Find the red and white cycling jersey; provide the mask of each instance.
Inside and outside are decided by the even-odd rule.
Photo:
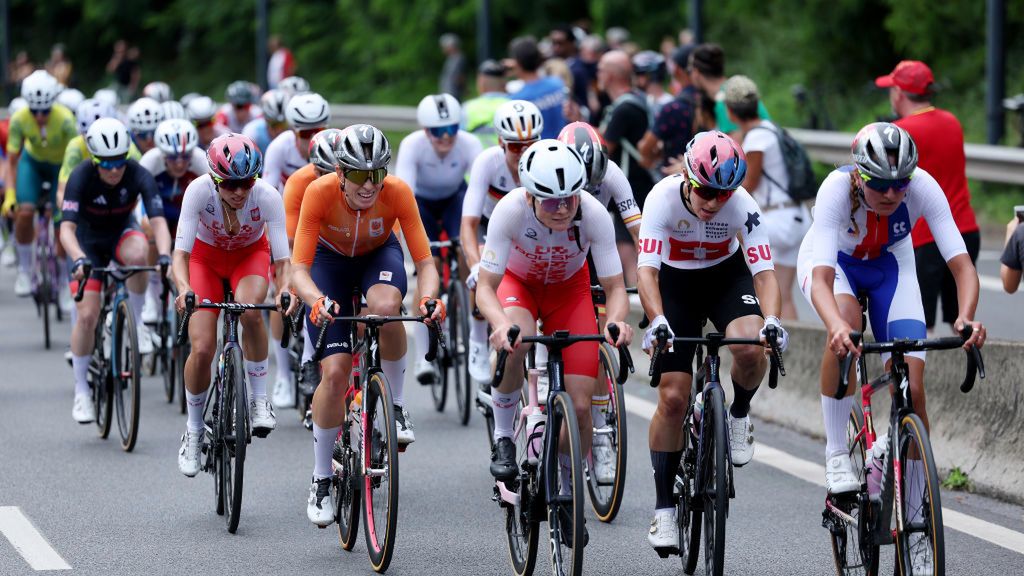
[[[273,260],[287,259],[290,255],[285,227],[285,215],[282,198],[276,190],[262,181],[257,180],[243,207],[235,212],[239,222],[239,231],[232,235],[228,233],[224,221],[223,205],[211,176],[206,174],[192,181],[185,192],[175,240],[175,249],[191,253],[197,238],[204,243],[223,250],[237,250],[255,243],[268,231]]]
[[[291,174],[309,163],[308,159],[303,157],[296,143],[296,133],[290,129],[279,134],[268,146],[264,154],[263,180],[277,190],[279,195],[283,195],[285,182]]]
[[[603,206],[608,206],[610,202],[614,201],[614,208],[619,214],[627,228],[632,228],[640,225],[641,217],[640,208],[635,199],[630,184],[619,166],[609,159],[605,175],[601,185],[594,196]]]
[[[518,180],[514,178],[507,165],[504,150],[499,146],[492,146],[479,154],[473,162],[470,172],[470,177],[463,205],[462,216],[490,218],[497,203],[511,191],[518,187]]]
[[[640,252],[637,265],[660,269],[663,264],[680,269],[698,269],[709,268],[722,262],[742,247],[747,265],[753,275],[765,270],[774,270],[768,234],[757,204],[744,188],[738,188],[712,219],[706,222],[699,219],[684,203],[682,196],[683,175],[676,174],[665,178],[654,187],[646,198],[640,230]]]
[[[581,193],[581,220],[578,227],[579,238],[576,237],[576,226],[560,232],[553,231],[542,224],[529,204],[526,188],[517,188],[505,196],[496,206],[491,216],[486,244],[482,252],[481,268],[496,274],[510,273],[528,282],[549,285],[565,281],[584,267],[588,250],[592,251],[595,269],[599,278],[615,276],[623,272],[616,248],[611,216],[600,202],[588,194]]]

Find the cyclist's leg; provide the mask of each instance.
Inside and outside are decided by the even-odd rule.
[[[531,345],[523,344],[508,355],[503,378],[498,387],[491,387],[491,393],[495,419],[494,439],[512,437],[516,407],[519,401],[524,378],[523,364]],[[537,299],[526,284],[507,271],[499,285],[497,294],[505,313],[512,322],[520,327],[522,337],[536,335],[536,322],[539,312]]]
[[[18,269],[21,274],[30,275],[34,265],[34,252],[33,247],[36,236],[34,218],[42,184],[41,163],[31,158],[27,152],[22,152],[18,164],[16,187],[16,196],[18,207],[15,218],[15,237],[18,260]]]
[[[489,363],[488,322],[480,315],[474,314],[470,319],[470,365],[471,375],[480,382],[482,387],[488,387],[482,373],[489,370]],[[487,218],[481,218],[477,229],[478,233],[476,238],[461,237],[464,243],[477,242],[482,244],[482,239],[486,236]],[[476,310],[475,290],[469,290],[469,303],[471,312]],[[488,366],[487,370],[482,370],[486,361]],[[477,369],[473,370],[475,365]],[[469,270],[467,267],[467,275]]]
[[[196,309],[189,322],[189,335],[191,350],[185,362],[184,371],[186,402],[188,409],[188,428],[193,432],[197,432],[203,428],[202,415],[211,379],[211,367],[216,351],[218,330],[217,323],[219,315],[216,310]],[[196,302],[222,302],[224,298],[223,281],[229,276],[223,270],[225,263],[218,250],[197,240],[190,255],[188,264],[189,284],[196,297]]]
[[[369,314],[382,315],[399,315],[408,284],[404,264],[404,254],[396,237],[392,234],[381,247],[361,258],[362,271],[356,277],[360,283],[360,287],[366,298]],[[406,357],[407,347],[406,332],[404,322],[388,323],[380,329],[380,348],[381,368],[388,380],[393,395],[392,400],[394,405],[404,407],[404,382],[406,370]],[[418,315],[419,310],[411,310],[409,314]],[[413,305],[418,308],[418,302]]]
[[[115,257],[118,263],[125,266],[146,266],[149,245],[145,236],[136,225],[125,230],[121,236],[115,249]],[[145,299],[146,288],[148,281],[148,273],[139,273],[130,277],[126,282],[129,299],[137,324],[142,325],[142,315]],[[140,331],[140,337],[144,333]]]
[[[266,396],[268,369],[269,369],[266,326],[259,310],[251,310],[241,314],[240,321],[242,328],[242,346],[246,369],[250,384],[251,400],[264,401]],[[241,257],[231,274],[230,281],[237,303],[262,304],[266,299],[268,288],[269,251],[264,242],[258,242],[245,249],[248,253]]]

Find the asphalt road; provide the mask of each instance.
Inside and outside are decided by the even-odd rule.
[[[239,533],[228,535],[222,518],[214,513],[212,477],[204,474],[190,480],[178,472],[175,458],[185,419],[163,401],[159,378],[144,379],[140,438],[134,454],[123,453],[115,440],[99,440],[93,425],[81,426],[71,420],[72,376],[61,355],[67,340],[67,327],[58,327],[54,350],[43,351],[41,326],[28,302],[12,296],[10,273],[0,273],[0,513],[0,575],[34,573],[30,561],[65,566],[80,574],[370,574],[362,537],[352,552],[341,551],[334,527],[320,531],[306,520],[305,501],[312,465],[311,439],[294,410],[278,410],[279,427],[268,439],[255,439],[247,455],[245,493]],[[492,499],[483,419],[475,413],[468,427],[458,426],[451,407],[442,415],[431,408],[428,390],[409,382],[406,394],[416,426],[417,441],[401,458],[400,516],[397,545],[389,575],[510,574],[501,513]],[[738,575],[823,575],[833,573],[828,535],[822,527],[821,442],[757,421],[758,450],[754,462],[736,472],[737,498],[732,504],[727,537],[727,573]],[[585,558],[586,574],[680,575],[679,558],[659,559],[645,539],[654,501],[645,433],[653,392],[641,380],[629,384],[629,459],[626,500],[616,521],[602,526],[588,510],[591,539]],[[1021,574],[1024,563],[1024,509],[978,496],[944,492],[944,506],[973,520],[947,513],[946,543],[949,574]],[[549,570],[542,542],[537,572]],[[892,548],[884,550],[883,566],[891,563]],[[646,361],[638,359],[638,373],[646,370]],[[25,518],[42,538],[34,538]]]

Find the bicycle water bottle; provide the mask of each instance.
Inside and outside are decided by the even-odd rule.
[[[867,481],[869,498],[876,500],[880,500],[883,487],[885,462],[888,450],[887,434],[878,438],[866,455],[867,459],[866,467],[868,472]]]
[[[543,448],[543,439],[546,423],[546,417],[538,408],[536,411],[529,413],[526,417],[526,427],[525,431],[528,439],[527,450],[527,458],[532,463],[539,461]]]

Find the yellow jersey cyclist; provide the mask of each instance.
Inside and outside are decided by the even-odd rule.
[[[789,339],[779,320],[781,297],[775,274],[768,234],[756,202],[741,185],[748,168],[741,147],[720,130],[699,133],[687,144],[684,156],[684,173],[665,178],[652,189],[645,202],[641,224],[638,272],[640,300],[651,323],[644,337],[643,348],[650,351],[657,327],[667,326],[671,335],[699,337],[707,320],[729,337],[757,339],[770,324],[778,328],[780,349],[786,349]],[[657,550],[677,551],[680,544],[673,497],[675,478],[682,454],[684,418],[689,405],[695,345],[676,345],[661,357],[662,378],[658,390],[658,405],[650,425],[649,440],[655,485],[655,512],[647,540]],[[769,366],[762,346],[755,345],[730,345],[733,362],[731,376],[735,396],[727,420],[732,463],[738,467],[750,462],[755,448],[749,415],[750,404]]]
[[[419,311],[426,315],[425,303],[438,295],[439,279],[411,189],[397,177],[386,175],[392,149],[383,133],[371,125],[359,124],[348,127],[335,148],[336,171],[315,180],[305,191],[294,242],[292,286],[311,310],[306,329],[311,336],[319,333],[319,325],[338,315],[352,315],[352,291],[357,287],[366,298],[369,314],[398,315],[408,285],[402,248],[392,230],[396,219],[400,224],[418,275]],[[312,408],[315,464],[307,502],[307,516],[315,525],[326,526],[335,521],[331,492],[332,450],[346,410],[345,397],[352,365],[350,330],[348,322],[333,322],[327,329],[321,381],[313,397]],[[403,390],[406,367],[406,335],[403,323],[389,323],[380,329],[380,364],[391,388],[399,445],[407,445],[415,440],[410,416],[404,407]],[[439,301],[432,318],[444,319],[444,305]]]
[[[60,89],[56,79],[43,70],[37,70],[22,81],[22,96],[29,105],[15,113],[10,122],[7,146],[8,168],[2,213],[10,213],[16,204],[15,227],[16,250],[19,264],[14,289],[17,296],[29,296],[32,290],[31,277],[35,257],[33,245],[36,234],[34,217],[44,183],[50,183],[50,199],[56,211],[57,180],[65,148],[70,140],[76,136],[75,119],[69,110],[55,101]]]

